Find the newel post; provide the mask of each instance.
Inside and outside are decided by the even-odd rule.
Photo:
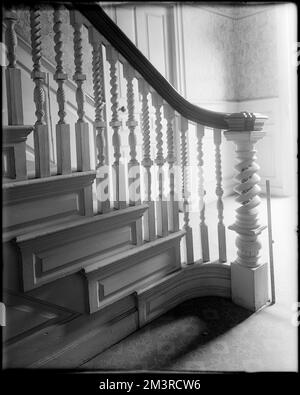
[[[260,199],[258,195],[261,189],[258,185],[260,178],[257,173],[259,167],[256,161],[255,143],[266,135],[262,130],[264,121],[268,118],[260,114],[243,112],[229,115],[225,118],[228,125],[228,129],[225,133],[226,139],[235,143],[238,163],[235,168],[238,172],[236,179],[239,183],[234,189],[239,195],[235,200],[241,205],[236,210],[236,219],[234,224],[228,227],[237,233],[236,241],[237,253],[237,258],[231,265],[231,284],[232,298],[233,302],[250,310],[255,311],[267,303],[268,299],[268,264],[259,261],[260,255],[261,243],[258,237],[267,226],[260,225],[258,215],[258,206],[260,203]]]

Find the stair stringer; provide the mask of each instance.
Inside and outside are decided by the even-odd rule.
[[[196,264],[184,267],[179,271],[166,277],[152,285],[137,292],[137,298],[139,317],[139,326],[141,327],[181,303],[187,300],[203,296],[219,296],[229,298],[231,297],[231,288],[230,265],[218,263],[208,263],[204,264],[196,263]]]

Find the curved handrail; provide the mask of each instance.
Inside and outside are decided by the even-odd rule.
[[[204,109],[193,104],[182,97],[176,90],[160,73],[142,53],[102,9],[100,5],[93,3],[84,4],[80,3],[75,3],[74,8],[80,12],[110,43],[131,65],[156,91],[168,104],[184,117],[191,121],[210,127],[220,129],[228,129],[228,124],[224,118],[230,115],[229,113],[216,112]],[[67,7],[72,7],[68,2]]]

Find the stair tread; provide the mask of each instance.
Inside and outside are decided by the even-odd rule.
[[[77,171],[67,174],[60,175],[54,174],[48,177],[38,178],[29,178],[24,180],[16,181],[15,179],[11,179],[5,178],[3,180],[3,187],[7,189],[33,184],[43,184],[49,182],[53,182],[57,180],[61,180],[74,177],[81,177],[90,174],[95,174],[95,170],[88,170],[90,171],[78,172]]]
[[[99,262],[94,263],[87,266],[83,269],[86,275],[88,275],[111,264],[115,262],[144,252],[149,249],[157,247],[157,245],[165,243],[173,239],[184,236],[184,231],[179,231],[170,234],[170,235],[156,239],[150,242],[147,242],[140,246],[136,246],[128,251],[123,251],[115,254],[105,259],[103,259]]]
[[[40,235],[42,233],[41,232],[45,227],[49,228],[63,224],[71,223],[75,220],[78,219],[78,215],[74,215],[67,218],[60,218],[48,221],[46,226],[45,223],[44,223],[32,225],[22,229],[23,228],[11,231],[4,232],[2,236],[2,240],[5,242],[17,237],[20,237],[26,234],[30,233],[35,233],[39,232]]]
[[[52,226],[48,226],[42,230],[37,230],[20,235],[17,239],[19,243],[41,237],[47,236],[51,234],[82,226],[88,224],[92,223],[101,222],[110,218],[118,217],[122,215],[125,215],[130,212],[133,211],[146,209],[148,207],[146,204],[142,204],[142,205],[125,208],[126,209],[112,211],[108,213],[94,215],[90,217],[76,217],[76,219],[69,220],[62,223],[56,224]]]

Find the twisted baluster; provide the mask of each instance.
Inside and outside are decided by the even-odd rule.
[[[56,65],[56,70],[54,77],[58,85],[56,94],[59,111],[58,112],[59,119],[56,128],[56,141],[57,163],[57,170],[58,174],[64,174],[71,173],[71,165],[70,142],[70,126],[65,121],[66,112],[65,109],[65,96],[64,83],[67,79],[67,75],[64,71],[63,64],[63,45],[62,22],[62,8],[59,7],[54,10],[54,24],[53,26],[55,46],[54,47],[56,55],[55,57]]]
[[[17,37],[15,29],[15,25],[17,21],[17,14],[14,8],[11,7],[4,10],[4,19],[6,27],[5,34],[5,40],[7,52],[7,66],[5,70],[6,86],[7,111],[8,125],[24,125],[22,93],[22,87],[21,70],[17,68],[17,59],[16,55]],[[28,133],[33,128],[28,128],[27,134],[23,134],[23,138],[18,139],[18,141],[11,141],[10,134],[6,134],[4,128],[2,132],[3,143],[2,150],[3,175],[13,179],[20,180],[27,178],[26,157],[26,140]]]
[[[5,39],[7,51],[8,68],[16,68],[16,54],[17,40],[17,36],[15,30],[15,25],[17,21],[17,14],[15,10],[11,9],[6,11],[4,16],[6,27],[5,35]]]
[[[167,161],[169,165],[169,187],[170,199],[169,203],[170,207],[169,212],[169,225],[170,231],[174,232],[179,230],[179,217],[178,200],[175,200],[175,180],[174,167],[175,159],[174,136],[174,132],[173,128],[174,122],[175,112],[166,102],[164,105],[164,111],[165,117],[167,121],[167,148],[168,150]]]
[[[17,68],[16,47],[17,49],[17,37],[15,29],[15,25],[17,21],[17,14],[13,7],[4,11],[4,17],[6,28],[5,35],[5,39],[7,51],[7,56],[8,64],[5,71],[6,79],[7,105],[8,125],[24,125],[22,95],[22,87],[21,70]]]
[[[46,177],[50,175],[49,144],[48,128],[45,122],[45,92],[44,88],[45,78],[45,73],[41,71],[42,46],[41,35],[41,24],[40,20],[41,14],[38,6],[35,6],[30,12],[31,40],[33,66],[33,70],[31,76],[35,84],[34,93],[34,100],[36,109],[35,113],[36,117],[34,136],[35,158],[35,167],[36,177]]]
[[[210,258],[209,253],[208,228],[205,222],[205,204],[204,197],[206,193],[204,188],[203,161],[203,139],[205,131],[203,125],[197,124],[197,149],[198,157],[197,155],[198,163],[198,176],[199,180],[198,185],[199,205],[200,215],[200,233],[201,237],[202,257],[203,262],[207,262]]]
[[[37,119],[36,121],[36,125],[40,125],[45,124],[45,118],[44,120],[45,113],[44,109],[45,105],[45,92],[44,88],[45,78],[45,73],[41,71],[42,44],[41,38],[41,34],[40,11],[38,7],[34,7],[34,9],[30,12],[31,34],[32,59],[33,61],[33,70],[31,76],[34,81],[35,85],[34,92],[34,101],[36,106],[36,110],[35,114]]]
[[[187,140],[188,124],[188,120],[180,116],[181,141],[181,155],[182,177],[182,192],[183,200],[184,224],[183,228],[186,233],[185,237],[186,243],[186,258],[187,264],[192,264],[194,261],[193,244],[193,240],[192,229],[189,224],[190,219],[189,216],[189,190],[188,192],[189,184],[189,180],[188,157]]]
[[[151,173],[151,167],[153,164],[150,153],[151,146],[150,133],[149,107],[148,103],[149,85],[138,75],[138,80],[139,90],[141,95],[142,101],[142,119],[143,141],[143,157],[142,164],[144,168],[145,180],[145,201],[149,207],[147,211],[144,215],[144,236],[145,240],[150,241],[155,238],[155,210],[154,203],[151,199],[151,188],[152,184]]]
[[[127,97],[128,119],[126,124],[129,129],[128,141],[130,149],[130,160],[128,164],[129,182],[129,201],[131,205],[140,203],[140,167],[139,163],[137,159],[137,155],[136,146],[137,142],[135,130],[138,124],[135,118],[135,102],[133,82],[134,77],[135,73],[132,67],[126,62],[123,67],[125,77],[127,81]]]
[[[121,125],[119,118],[118,110],[119,106],[118,88],[117,69],[116,65],[117,63],[117,57],[115,52],[111,47],[110,51],[113,55],[109,58],[110,68],[110,83],[111,87],[110,91],[111,95],[110,99],[111,105],[111,111],[112,115],[110,125],[113,129],[113,135],[114,157],[115,158],[114,165],[119,167],[119,161],[121,156],[120,151],[120,142],[119,129]]]
[[[226,240],[225,227],[223,221],[224,216],[222,211],[224,210],[222,197],[224,192],[222,186],[222,176],[221,155],[220,146],[221,144],[222,134],[221,130],[214,129],[214,143],[216,148],[215,153],[216,182],[216,190],[215,190],[217,197],[218,224],[218,235],[219,257],[219,262],[226,262],[227,258],[226,257]]]
[[[163,166],[165,162],[163,152],[163,144],[162,121],[161,109],[164,101],[162,99],[156,92],[152,92],[152,103],[155,109],[155,113],[156,117],[155,121],[156,139],[156,155],[155,162],[158,167],[158,192],[159,190],[158,200],[156,205],[157,219],[157,234],[160,236],[166,236],[168,233],[168,212],[167,201],[163,197],[163,181],[164,177]]]
[[[74,54],[75,72],[73,76],[73,79],[77,85],[76,92],[77,111],[78,117],[78,122],[83,122],[83,118],[85,114],[84,107],[84,101],[83,84],[86,79],[86,75],[83,72],[83,63],[82,40],[82,21],[80,15],[77,11],[72,10],[70,13],[70,20],[74,30],[73,38],[74,50]]]
[[[98,156],[97,154],[98,161],[96,165],[96,169],[104,165],[105,157],[105,143],[104,132],[106,127],[106,123],[104,117],[105,104],[104,89],[103,66],[102,49],[101,44],[95,44],[93,47],[92,57],[93,55],[93,82],[95,105],[95,125],[97,134],[96,137]]]
[[[55,57],[56,65],[56,72],[54,78],[58,84],[57,95],[57,99],[59,110],[58,112],[59,118],[58,124],[65,124],[65,119],[66,114],[65,109],[65,100],[64,81],[67,80],[67,74],[64,73],[63,64],[63,44],[62,25],[62,21],[61,8],[59,8],[54,10],[54,23],[53,30],[55,34],[54,37],[55,46],[54,47],[56,55]]]
[[[103,70],[103,61],[101,37],[91,25],[88,32],[89,34],[89,40],[92,46],[93,85],[95,106],[95,120],[96,138],[97,160],[96,166],[97,172],[96,180],[98,213],[103,213],[110,210],[109,172],[108,171],[108,159],[106,153],[106,135],[107,127],[105,109],[105,85]]]
[[[83,21],[81,14],[77,11],[71,9],[70,14],[70,21],[74,31],[73,35],[74,53],[75,72],[73,78],[77,86],[76,91],[76,98],[78,119],[75,125],[76,144],[77,162],[77,170],[81,171],[90,170],[89,132],[89,128],[87,122],[84,122],[84,117],[85,113],[84,108],[84,99],[83,84],[86,79],[86,75],[83,73],[82,30]]]
[[[107,59],[110,65],[110,84],[111,88],[110,91],[111,95],[110,99],[111,105],[111,119],[110,123],[109,123],[113,130],[112,142],[114,149],[114,161],[113,166],[115,173],[115,208],[120,208],[126,206],[126,202],[125,195],[121,197],[120,188],[121,184],[120,169],[120,162],[121,154],[120,147],[121,143],[120,141],[119,130],[121,126],[121,122],[119,118],[118,107],[119,109],[119,91],[117,73],[117,66],[118,56],[116,51],[110,46],[108,46],[107,51]]]
[[[142,91],[142,118],[143,140],[143,157],[142,164],[145,168],[147,177],[146,188],[146,200],[151,202],[151,187],[152,183],[151,176],[151,166],[153,165],[153,161],[151,160],[150,147],[151,149],[150,134],[150,124],[149,113],[148,98],[149,88],[148,84],[144,83]]]
[[[135,129],[138,124],[135,118],[135,107],[134,92],[133,85],[134,71],[127,62],[124,66],[124,74],[127,80],[127,101],[128,115],[128,119],[126,123],[129,129],[129,133],[128,140],[130,148],[130,165],[137,165],[138,163],[136,158],[137,154],[136,149],[136,140]]]
[[[156,128],[156,146],[157,152],[155,162],[159,167],[163,166],[164,162],[163,149],[163,142],[162,123],[162,119],[161,110],[163,102],[161,98],[158,95],[156,92],[152,93],[153,104],[155,108],[155,113],[156,117],[155,122]],[[160,191],[160,194],[162,194],[162,191]]]

